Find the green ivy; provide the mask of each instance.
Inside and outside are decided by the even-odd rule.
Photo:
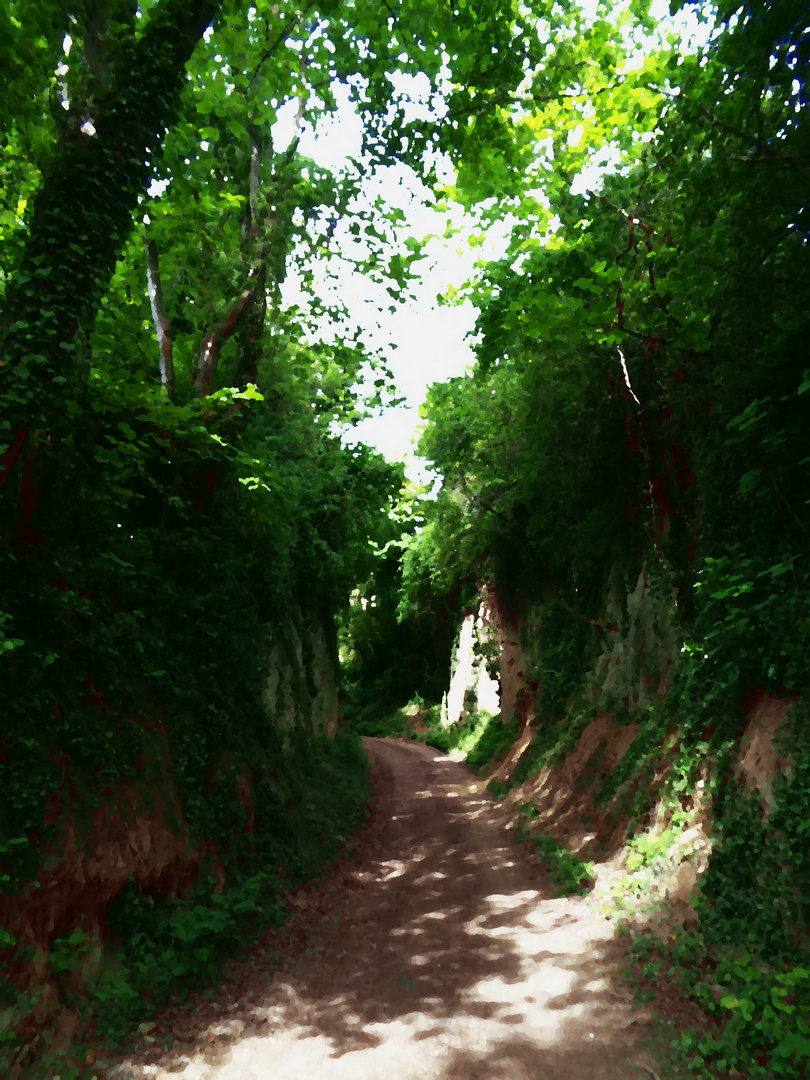
[[[530,842],[534,847],[546,866],[551,880],[558,888],[557,896],[586,895],[593,883],[593,862],[585,862],[549,835],[537,833],[526,827],[538,816],[538,809],[535,803],[529,802],[520,806],[522,820],[518,821],[517,836],[519,842]]]

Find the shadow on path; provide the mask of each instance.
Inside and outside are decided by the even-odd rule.
[[[138,1048],[106,1075],[124,1078],[183,1076],[185,1080],[303,1080],[426,1080],[536,1080],[641,1080],[660,1070],[641,1044],[649,1033],[646,1017],[630,1010],[631,994],[616,981],[624,955],[611,926],[585,897],[556,899],[528,845],[517,845],[501,811],[469,769],[420,744],[367,738],[376,806],[353,854],[292,899],[298,909],[286,925],[265,937],[244,962],[230,966],[230,977],[210,1003],[198,995],[184,1007],[164,1010],[150,1036],[156,1043]],[[169,1052],[156,1049],[174,1039]]]

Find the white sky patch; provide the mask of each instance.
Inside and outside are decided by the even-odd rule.
[[[458,306],[440,306],[436,296],[460,287],[475,274],[475,262],[500,258],[506,251],[510,225],[508,218],[498,228],[488,227],[483,246],[470,248],[465,238],[479,231],[472,217],[466,219],[457,205],[438,215],[425,202],[426,193],[411,170],[396,164],[367,177],[357,209],[372,218],[377,197],[403,210],[407,221],[397,228],[402,239],[440,233],[427,244],[423,264],[414,264],[422,279],[410,286],[413,296],[397,306],[382,286],[355,271],[349,257],[363,258],[363,241],[347,233],[340,242],[347,259],[330,258],[312,266],[316,284],[327,303],[332,289],[347,306],[349,319],[363,330],[362,341],[371,351],[382,350],[406,403],[351,429],[345,436],[347,442],[365,441],[392,459],[405,460],[410,479],[431,480],[424,463],[414,460],[412,442],[420,425],[418,409],[430,384],[465,374],[475,358],[466,337],[473,332],[476,313],[470,301]],[[322,167],[339,172],[361,156],[362,122],[351,103],[349,86],[335,85],[336,114],[321,120],[315,128],[300,119],[299,102],[294,99],[280,108],[272,133],[274,148],[283,153],[300,134],[299,152]],[[395,74],[390,78],[409,121],[434,121],[446,108],[440,97],[431,98],[427,76]],[[664,32],[684,33],[684,49],[697,49],[713,31],[691,6],[670,18],[668,0],[653,0],[651,14]],[[574,179],[572,194],[599,188],[603,174],[618,168],[619,154],[607,147]],[[295,274],[289,273],[281,291],[285,302],[306,307],[306,297]],[[453,184],[455,176],[448,161],[435,162],[442,182]],[[638,45],[630,63],[635,67],[643,58],[646,39],[637,35],[630,39]],[[587,0],[579,5],[589,20],[597,19],[597,0]],[[579,146],[585,130],[581,124],[569,137],[570,144]],[[448,221],[462,232],[446,240],[443,236]],[[161,195],[167,182],[154,181],[148,194]],[[210,27],[203,36],[208,43],[214,33]]]
[[[356,272],[348,259],[364,256],[363,240],[348,234],[339,242],[346,260],[332,259],[312,267],[318,289],[325,299],[332,289],[346,306],[351,323],[362,328],[362,343],[373,352],[381,349],[394,375],[399,394],[407,399],[401,407],[387,409],[383,416],[367,419],[344,434],[347,444],[365,441],[393,460],[405,460],[410,479],[430,480],[423,463],[415,462],[411,444],[420,421],[418,410],[430,384],[463,374],[473,364],[473,353],[465,338],[473,329],[477,312],[468,301],[461,306],[440,305],[437,297],[451,287],[458,289],[475,273],[475,263],[482,258],[498,258],[505,252],[509,232],[508,223],[488,231],[483,247],[470,248],[463,234],[444,239],[448,221],[457,229],[465,226],[463,210],[455,205],[440,215],[429,207],[430,193],[422,187],[412,169],[397,164],[378,169],[366,179],[355,210],[372,217],[376,198],[402,210],[407,220],[397,228],[403,242],[408,237],[420,240],[432,234],[420,263],[413,266],[421,278],[409,286],[413,296],[396,305],[383,286]],[[298,151],[322,167],[339,172],[361,156],[362,122],[351,104],[348,86],[336,87],[338,108],[334,116],[321,120],[315,130],[303,123]],[[427,76],[400,76],[394,80],[396,90],[407,98],[403,105],[407,118],[413,120],[432,118]],[[271,134],[277,151],[284,151],[299,131],[297,101],[282,106]],[[281,291],[285,303],[306,307],[306,297],[295,274],[289,273]],[[455,172],[448,162],[439,161],[439,172],[444,182],[453,182]],[[465,231],[476,231],[470,218]]]
[[[606,149],[591,160],[577,175],[572,182],[570,190],[572,195],[581,195],[590,190],[598,190],[601,186],[602,178],[606,172],[614,172],[619,164],[621,156],[618,150]]]
[[[166,190],[170,182],[168,179],[154,179],[147,190],[147,194],[151,197],[160,197]]]
[[[383,415],[363,421],[344,435],[347,444],[362,441],[374,446],[389,459],[405,460],[410,479],[427,481],[424,468],[414,461],[411,443],[420,420],[418,410],[430,385],[465,373],[475,360],[465,337],[473,331],[477,310],[468,301],[460,306],[441,306],[436,297],[450,286],[458,288],[470,277],[481,251],[460,243],[459,239],[435,237],[427,244],[420,279],[410,285],[414,297],[395,306],[384,287],[357,273],[346,263],[337,272],[337,292],[346,305],[350,322],[363,328],[362,341],[371,351],[381,350],[395,377],[398,393],[406,399],[401,407],[386,409]],[[439,215],[425,207],[413,203],[402,231],[426,234],[441,227]],[[372,187],[373,197],[379,193],[397,204],[408,191],[404,184],[397,184],[406,170],[392,167],[384,171],[386,175]],[[301,303],[305,300],[298,281],[290,274],[282,289],[286,303]],[[501,247],[491,252],[493,257],[502,254],[506,247],[505,235],[489,238]]]
[[[580,145],[584,135],[584,124],[579,124],[576,128],[572,129],[568,132],[567,139],[568,146],[575,149]]]

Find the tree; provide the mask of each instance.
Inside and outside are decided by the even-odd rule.
[[[456,575],[493,573],[514,592],[559,594],[570,608],[596,619],[616,552],[635,566],[650,559],[678,587],[678,615],[693,619],[709,594],[694,574],[713,580],[708,592],[718,597],[753,588],[758,602],[745,604],[733,626],[700,620],[689,630],[707,646],[707,678],[714,691],[739,685],[739,677],[801,683],[801,642],[790,628],[803,624],[807,569],[800,554],[808,522],[790,492],[807,490],[805,438],[799,418],[807,375],[799,341],[806,325],[807,229],[804,187],[808,164],[803,13],[797,4],[753,6],[746,16],[719,10],[714,35],[700,50],[685,50],[671,34],[627,67],[630,34],[651,31],[646,8],[594,21],[575,11],[553,30],[539,19],[536,32],[549,38],[550,59],[529,70],[516,97],[492,89],[516,154],[506,173],[486,168],[486,143],[459,146],[456,196],[470,202],[482,196],[480,176],[499,177],[497,198],[484,206],[490,218],[509,214],[512,240],[505,260],[485,268],[470,290],[480,308],[477,370],[470,378],[432,392],[423,449],[462,498],[465,560]],[[572,194],[571,185],[583,163],[610,148],[619,156],[599,191]],[[787,568],[786,589],[768,593],[776,567]],[[748,569],[741,579],[731,571],[742,559]],[[751,618],[761,630],[751,650]],[[434,566],[433,574],[453,574],[449,567]]]

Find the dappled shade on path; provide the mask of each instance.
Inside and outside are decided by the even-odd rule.
[[[198,1001],[162,1014],[152,1035],[158,1045],[172,1034],[179,1040],[170,1052],[141,1050],[113,1073],[119,1077],[182,1076],[186,1080],[297,1080],[301,1077],[328,1080],[420,1080],[424,1078],[508,1080],[619,1080],[646,1077],[655,1063],[640,1045],[647,1032],[646,1018],[630,1010],[630,992],[616,982],[622,955],[611,925],[587,898],[556,898],[527,845],[518,846],[502,812],[469,769],[420,744],[366,739],[376,797],[374,815],[353,855],[330,876],[293,899],[299,909],[283,928],[266,937],[211,1003]]]

